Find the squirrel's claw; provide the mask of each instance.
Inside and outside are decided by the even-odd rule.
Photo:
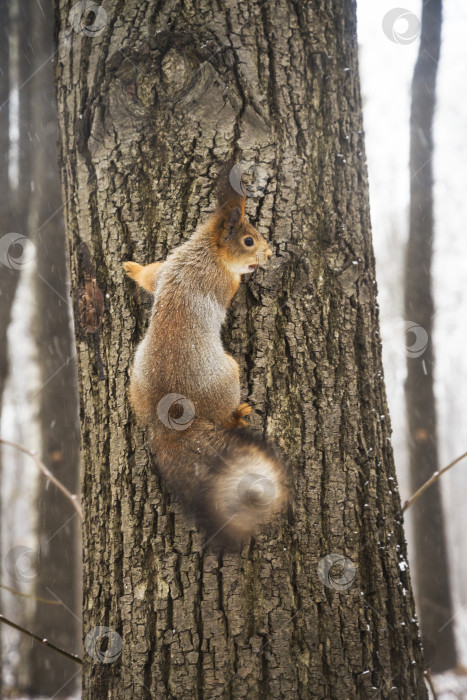
[[[252,412],[252,407],[247,403],[243,403],[238,406],[235,410],[232,415],[232,427],[247,427],[247,422],[243,418],[248,415]]]

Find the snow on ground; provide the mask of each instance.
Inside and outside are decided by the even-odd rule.
[[[467,700],[467,674],[457,674],[453,672],[448,672],[440,675],[433,676],[432,680],[438,700]],[[434,698],[433,693],[429,693],[430,700]]]

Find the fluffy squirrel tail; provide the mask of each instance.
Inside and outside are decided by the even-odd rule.
[[[255,433],[247,429],[224,429],[204,420],[195,418],[189,427],[175,422],[169,427],[159,424],[152,437],[159,469],[174,495],[178,496],[190,513],[207,534],[209,547],[237,547],[284,507],[286,500],[285,473],[274,446]]]

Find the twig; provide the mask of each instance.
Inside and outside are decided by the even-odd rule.
[[[13,622],[4,616],[5,615],[0,614],[0,622],[2,622],[17,630],[35,640],[55,651],[65,657],[79,664],[83,663],[82,659],[78,656],[70,653],[64,650],[50,642],[46,639],[42,638],[30,631]]]
[[[45,477],[49,479],[66,497],[72,504],[79,516],[81,520],[83,520],[83,516],[81,508],[78,502],[77,497],[68,490],[51,472],[35,453],[30,451],[17,443],[0,438],[0,444],[5,444],[13,447],[19,451],[33,458],[36,464]]]
[[[51,605],[59,605],[62,603],[59,601],[53,600],[30,594],[26,594],[19,591],[3,584],[0,584],[0,588],[5,590],[15,595],[20,597],[32,599],[39,602]]]
[[[467,451],[445,467],[440,471],[436,472],[413,494],[410,498],[406,500],[401,512],[404,512],[435,482],[446,472],[454,466],[463,459],[467,457]]]
[[[429,686],[433,696],[433,700],[438,700],[438,696],[435,689],[431,676],[431,675],[426,669],[424,672],[424,676]]]

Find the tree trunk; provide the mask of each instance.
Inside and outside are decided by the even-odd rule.
[[[1,72],[0,108],[1,149],[2,163],[0,178],[0,206],[2,214],[2,226],[0,234],[0,415],[9,372],[8,340],[7,336],[14,301],[23,266],[31,261],[32,250],[27,241],[29,235],[28,224],[29,200],[31,193],[31,154],[29,132],[31,113],[31,103],[29,91],[19,89],[30,75],[30,66],[26,48],[29,37],[30,27],[25,9],[30,0],[19,2],[11,0],[1,3],[1,24],[2,38],[0,42],[2,59]],[[27,681],[27,664],[15,666],[17,688],[25,685]],[[2,607],[8,616],[12,601],[11,594],[2,593]],[[20,638],[16,651],[22,656],[27,654],[28,644],[25,639]],[[12,658],[6,643],[1,661],[8,663]],[[21,610],[22,616],[15,620],[20,624],[24,624],[28,618],[24,604]],[[11,139],[12,124],[16,127],[16,139]],[[3,551],[1,560],[5,562],[9,552]],[[9,580],[8,583],[20,587],[21,583]],[[3,525],[8,521],[8,515],[3,515]],[[13,90],[18,94],[13,105]],[[0,632],[2,638],[7,637],[3,628]],[[11,466],[11,451],[7,461]]]
[[[9,75],[9,7],[4,2],[0,7],[0,128],[0,212],[3,225],[0,234],[0,247],[3,236],[9,232],[10,206],[11,206],[8,170],[10,140],[9,135],[9,90],[10,86]],[[11,285],[12,271],[0,262],[0,426],[3,404],[3,396],[8,370],[8,354],[7,331],[10,320],[12,302]],[[3,553],[2,539],[3,525],[0,516],[0,558],[3,559]],[[0,667],[3,668],[3,656],[2,631],[0,628]],[[0,483],[2,483],[3,466],[2,461],[2,453],[0,449]],[[0,696],[2,696],[2,676],[0,672]]]
[[[394,686],[399,696],[425,698],[421,649],[409,577],[382,370],[358,72],[355,1],[294,3],[289,1],[219,3],[209,0],[183,3],[129,0],[84,17],[70,29],[69,3],[59,0],[57,78],[63,187],[76,308],[83,453],[84,547],[84,631],[88,638],[84,669],[83,698],[345,698],[387,697]],[[127,402],[128,372],[135,346],[148,319],[142,297],[122,272],[122,260],[145,262],[162,259],[204,220],[214,201],[213,184],[220,165],[230,154],[238,160],[257,161],[270,177],[265,192],[248,200],[249,219],[270,241],[276,255],[268,266],[243,283],[233,304],[225,334],[226,345],[242,365],[244,397],[255,406],[251,424],[276,439],[286,460],[291,498],[288,513],[237,554],[215,554],[162,488]],[[106,664],[97,661],[105,652],[91,635],[97,626],[109,627]],[[106,304],[100,314],[99,289]]]
[[[29,66],[25,54],[21,50],[21,46],[28,34],[29,26],[22,15],[20,7],[12,1],[1,5],[1,81],[0,91],[1,147],[2,166],[0,170],[0,204],[2,215],[2,226],[0,238],[0,406],[8,371],[7,331],[10,321],[12,307],[20,274],[23,246],[18,240],[18,236],[28,236],[28,200],[31,191],[30,160],[28,128],[30,116],[30,98],[28,92],[19,90],[18,95],[18,114],[13,114],[13,118],[18,119],[19,135],[15,157],[15,173],[10,177],[9,171],[10,161],[10,106],[12,90],[24,81]]]
[[[0,176],[0,208],[2,220],[2,228],[0,238],[0,255],[3,251],[2,240],[4,236],[10,232],[9,228],[11,216],[11,194],[9,184],[8,169],[10,141],[9,136],[9,92],[10,88],[9,73],[9,6],[4,2],[0,7],[0,23],[1,27],[0,54],[0,155],[1,159]],[[13,296],[12,291],[12,280],[17,278],[17,272],[1,262],[1,257],[0,262],[0,410],[1,412],[2,397],[8,371],[7,338],[7,330],[9,323]]]
[[[433,217],[433,128],[436,80],[441,40],[441,0],[428,0],[423,5],[420,48],[412,83],[410,166],[411,182],[410,205],[410,231],[406,257],[405,284],[405,311],[408,322],[407,353],[407,378],[405,388],[408,419],[411,488],[414,492],[439,468],[436,411],[434,391],[433,304],[431,272],[432,248],[434,234]],[[413,506],[412,514],[414,521],[416,587],[426,660],[437,672],[456,666],[456,660],[450,580],[440,483],[438,481]]]
[[[57,119],[53,73],[53,9],[50,4],[33,3],[30,42],[33,50],[31,70],[33,77],[28,86],[33,95],[34,107],[32,125],[33,163],[33,190],[30,223],[36,246],[36,320],[35,325],[41,381],[39,418],[42,438],[42,458],[59,480],[74,494],[79,490],[79,427],[77,385],[74,344],[71,325],[66,256],[66,243],[62,210],[59,174],[56,161]],[[63,606],[36,605],[33,629],[72,653],[80,653],[80,588],[81,568],[78,556],[80,523],[72,506],[57,489],[41,480],[37,503],[37,533],[41,563],[35,585],[37,596],[62,602]],[[50,650],[35,643],[30,652],[31,676],[30,693],[37,695],[52,696],[60,687],[67,696],[73,691],[72,679],[76,677],[76,664],[61,656],[52,656]]]

